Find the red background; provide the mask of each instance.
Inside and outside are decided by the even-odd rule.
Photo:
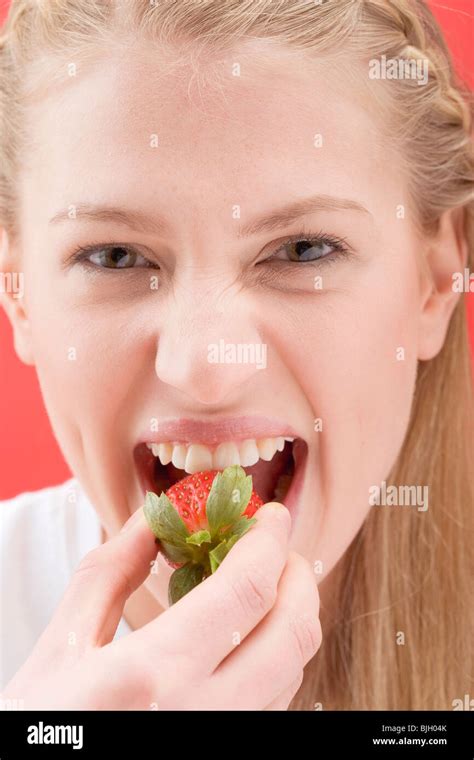
[[[23,365],[17,358],[13,349],[12,332],[2,308],[0,310],[0,499],[5,499],[22,492],[60,483],[71,475],[54,438],[42,401],[34,368]],[[448,43],[452,51],[459,75],[473,88],[474,82],[474,43],[473,0],[450,0],[450,9],[431,2],[434,12],[442,26]],[[469,320],[472,347],[474,352],[474,293],[469,298]],[[8,2],[0,0],[0,24],[5,16]]]

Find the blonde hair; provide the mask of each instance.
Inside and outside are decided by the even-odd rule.
[[[430,488],[430,516],[414,511],[373,509],[334,572],[338,619],[325,634],[322,648],[305,669],[305,678],[289,709],[374,709],[449,709],[472,688],[473,662],[472,592],[474,487],[470,461],[474,424],[471,368],[464,296],[455,307],[443,348],[433,360],[420,362],[409,427],[399,457],[387,479],[390,484],[425,484]],[[66,55],[93,54],[99,43],[118,38],[148,39],[177,48],[186,42],[186,52],[225,50],[244,41],[258,39],[314,54],[353,56],[362,62],[381,57],[428,61],[429,77],[424,87],[407,78],[383,84],[390,104],[389,116],[417,220],[427,236],[435,233],[442,212],[462,208],[465,237],[469,245],[469,268],[473,270],[473,229],[471,126],[470,99],[456,80],[446,46],[432,14],[421,0],[345,0],[314,2],[279,0],[181,0],[174,2],[167,0],[13,0],[0,42],[0,223],[14,236],[17,222],[15,183],[24,149],[24,109],[41,80],[41,62]],[[396,639],[403,633],[404,646]]]

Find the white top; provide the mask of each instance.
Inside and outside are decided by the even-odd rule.
[[[51,619],[76,567],[87,552],[101,543],[101,527],[97,514],[75,477],[58,486],[45,488],[34,492],[25,492],[7,501],[0,501],[0,690],[8,683],[29,655],[39,637]],[[123,616],[114,638],[118,638],[132,631]]]

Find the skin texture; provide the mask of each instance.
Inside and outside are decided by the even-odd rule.
[[[25,300],[5,299],[20,358],[35,364],[54,431],[71,466],[95,506],[104,527],[104,538],[114,535],[143,501],[132,454],[135,444],[151,418],[265,415],[288,421],[309,446],[305,484],[293,521],[290,549],[302,556],[310,567],[322,561],[321,592],[330,583],[330,573],[358,531],[369,510],[368,489],[385,479],[402,445],[408,422],[418,359],[429,359],[440,350],[455,302],[449,273],[461,268],[464,253],[451,217],[443,218],[438,237],[428,241],[419,238],[411,213],[406,184],[368,91],[365,69],[304,62],[281,51],[263,55],[249,46],[201,65],[198,75],[144,45],[124,62],[110,58],[84,68],[36,104],[31,114],[34,146],[20,179],[20,239],[12,245],[4,238],[2,263],[25,272]],[[352,199],[367,210],[322,210],[274,230],[239,239],[239,227],[292,201],[318,194]],[[116,223],[74,219],[47,224],[58,211],[82,203],[106,203],[165,217],[169,229],[162,233],[133,230]],[[314,264],[264,262],[290,235],[315,236],[321,232],[346,240],[352,255]],[[124,271],[87,271],[69,258],[79,246],[112,242],[133,246],[160,270],[138,267]],[[169,570],[162,564],[129,604],[129,619],[136,628],[164,607]],[[208,364],[207,345],[219,341],[267,344],[267,366]],[[241,77],[229,74],[234,61],[241,62]],[[159,290],[150,290],[150,275],[159,275]],[[324,288],[315,290],[314,277],[322,276]],[[152,134],[159,135],[159,147],[149,147]],[[428,262],[428,274],[422,274],[421,256]],[[323,431],[315,431],[314,420],[321,418]],[[322,135],[322,146],[315,147],[315,134]],[[233,217],[234,206],[240,206],[240,220]],[[72,346],[77,359],[67,359]]]
[[[152,622],[118,641],[112,641],[126,597],[144,581],[156,548],[142,511],[136,512],[124,532],[87,554],[75,573],[56,612],[25,664],[8,684],[3,696],[23,699],[25,709],[116,709],[285,710],[301,683],[304,667],[318,649],[321,641],[318,591],[309,563],[288,547],[291,520],[288,510],[280,504],[265,504],[259,511],[255,527],[242,538],[216,573]]]

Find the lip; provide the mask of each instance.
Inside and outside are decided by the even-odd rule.
[[[211,420],[189,419],[183,418],[171,419],[158,422],[156,432],[144,432],[138,443],[180,443],[184,444],[199,443],[211,446],[227,441],[236,441],[280,436],[298,438],[302,438],[295,430],[285,422],[277,419],[259,416],[242,416],[238,417],[228,417]]]
[[[144,495],[147,490],[154,490],[151,483],[146,477],[145,473],[150,471],[155,458],[144,444],[149,443],[180,443],[184,444],[197,443],[213,446],[226,441],[238,441],[250,438],[283,437],[294,437],[293,452],[295,463],[295,472],[289,489],[283,501],[292,516],[292,534],[299,509],[299,503],[306,475],[306,467],[308,459],[308,445],[305,439],[292,427],[278,419],[259,416],[224,417],[213,421],[181,418],[157,422],[157,431],[152,434],[144,432],[135,449],[135,458],[140,477],[140,484]]]

